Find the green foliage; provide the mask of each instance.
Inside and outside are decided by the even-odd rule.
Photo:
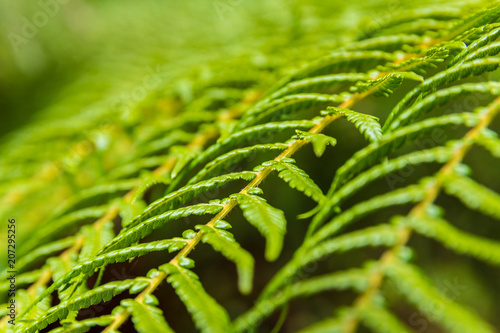
[[[500,6],[478,1],[467,5],[443,0],[416,10],[411,3],[400,4],[403,9],[365,25],[357,39],[350,34],[347,21],[368,14],[348,3],[294,0],[290,3],[276,0],[277,8],[290,8],[289,17],[275,21],[280,14],[243,3],[230,5],[231,10],[246,9],[251,20],[230,20],[234,26],[221,28],[225,40],[235,47],[219,47],[217,57],[201,59],[200,50],[220,42],[217,38],[176,36],[193,42],[178,49],[186,55],[185,66],[163,65],[143,81],[144,92],[126,101],[111,89],[100,92],[97,78],[82,76],[87,86],[71,85],[70,94],[87,90],[110,98],[83,112],[76,100],[55,98],[33,125],[17,129],[1,147],[0,199],[2,216],[17,220],[17,332],[83,332],[94,330],[117,332],[133,326],[137,332],[167,332],[197,330],[203,332],[355,332],[359,330],[400,333],[417,331],[413,309],[420,319],[446,332],[494,332],[500,324],[497,317],[500,252],[500,196],[498,184],[500,83],[496,80],[500,63]],[[459,271],[470,286],[469,294],[446,298],[440,290],[443,279]],[[164,34],[148,27],[163,6],[151,0],[145,5],[149,10],[137,37]],[[6,326],[10,269],[1,261],[2,331]],[[256,29],[272,29],[254,44],[246,44],[237,37]],[[166,51],[173,58],[180,58],[161,43],[145,41],[145,49],[156,57]],[[194,4],[172,4],[173,10],[189,17]],[[114,67],[120,61],[116,50],[98,68]],[[223,16],[229,5],[214,1],[214,9]],[[309,304],[319,304],[327,310],[311,311]],[[332,27],[332,14],[339,15],[338,27]],[[367,1],[367,8],[380,8],[376,1]],[[109,82],[120,92],[119,80]],[[90,318],[84,313],[100,307]]]

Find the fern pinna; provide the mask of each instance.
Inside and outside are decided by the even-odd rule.
[[[74,193],[62,204],[51,203],[43,222],[19,245],[16,332],[67,332],[104,331],[173,332],[177,324],[165,315],[179,310],[161,305],[168,301],[155,295],[159,288],[172,288],[189,313],[195,328],[202,332],[300,331],[305,332],[424,332],[428,327],[445,332],[497,332],[493,314],[444,296],[417,258],[427,237],[462,258],[468,257],[495,267],[499,278],[500,250],[499,235],[471,222],[458,226],[453,218],[462,213],[485,224],[500,220],[499,178],[500,140],[496,131],[500,109],[500,83],[494,80],[499,65],[500,5],[414,10],[376,26],[357,40],[335,49],[284,77],[278,69],[284,64],[267,67],[246,62],[249,71],[239,74],[240,62],[234,64],[235,71],[198,80],[192,91],[195,97],[181,99],[177,90],[157,90],[132,112],[148,114],[162,107],[168,110],[168,121],[121,118],[122,123],[101,126],[88,161],[104,159],[117,148],[115,142],[99,146],[99,136],[110,136],[132,153],[116,163],[91,185]],[[224,306],[204,286],[191,256],[210,247],[236,265],[238,290],[244,295],[254,296],[244,309]],[[10,151],[2,165],[3,200],[13,205],[37,192],[43,184],[62,174],[65,183],[77,176],[59,163],[34,172],[29,157],[21,161],[27,165],[23,171],[11,173],[19,154]],[[264,259],[277,264],[273,273],[255,288],[254,273],[264,264],[239,241],[244,236],[235,225],[232,212],[238,210],[265,240]],[[294,299],[324,295],[341,295],[329,317],[311,314],[303,327],[294,327],[287,312]],[[263,181],[277,176],[296,196],[300,192],[315,204],[297,218],[288,214],[289,207],[275,205],[276,197],[266,195]],[[316,173],[305,171],[299,152],[310,149],[320,164],[327,153],[337,160],[327,164],[331,185],[315,183]],[[162,261],[145,275],[111,278],[109,272],[155,254]],[[480,149],[493,170],[486,184],[469,165],[468,155]],[[338,126],[348,127],[351,122],[365,142],[344,157],[335,148],[350,140]],[[303,238],[291,249],[285,234],[296,225],[305,225]],[[49,128],[32,134],[34,139],[46,144],[61,134]],[[8,302],[8,268],[1,273],[3,302]],[[7,304],[2,306],[1,328],[10,330]],[[335,265],[338,257],[356,258],[351,265]],[[81,314],[101,304],[107,304],[89,317]],[[30,184],[20,184],[13,193],[12,187],[30,174]],[[384,99],[383,107],[370,107]],[[450,105],[461,105],[450,111]]]

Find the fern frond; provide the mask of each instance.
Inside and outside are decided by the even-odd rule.
[[[459,253],[469,255],[495,265],[500,265],[500,243],[496,241],[486,239],[468,234],[468,233],[461,231],[454,227],[443,219],[427,217],[421,218],[410,218],[403,220],[403,223],[407,223],[419,233],[426,236],[434,239],[440,242],[446,247],[451,249]]]
[[[140,333],[154,332],[163,333],[170,333],[174,332],[168,325],[163,316],[163,312],[158,308],[151,305],[140,303],[134,300],[127,299],[121,302],[123,306],[129,309],[132,315],[132,320],[136,329]]]
[[[485,214],[500,220],[500,195],[484,186],[479,184],[467,177],[456,175],[451,175],[446,178],[444,184],[445,191],[450,195],[456,196],[462,203],[471,209],[477,210]]]
[[[50,324],[60,319],[64,319],[70,311],[74,311],[107,301],[111,299],[115,296],[129,289],[131,293],[134,286],[140,284],[145,280],[137,279],[135,280],[126,280],[111,282],[108,283],[86,292],[73,299],[62,302],[58,305],[49,309],[44,316],[30,324],[30,326],[26,328],[26,333],[33,333],[46,327]],[[137,292],[141,290],[133,290]]]
[[[187,269],[170,264],[165,264],[159,268],[170,276],[166,279],[173,287],[180,298],[191,314],[196,325],[200,331],[209,333],[230,332],[230,321],[227,313],[214,299],[209,296],[203,288],[196,275],[191,271]]]
[[[99,326],[105,326],[109,324],[112,320],[112,315],[104,315],[99,317],[87,319],[75,322],[71,321],[62,321],[63,328],[61,327],[51,330],[50,333],[79,333],[88,332],[92,327]]]
[[[432,0],[437,3],[419,9],[409,2],[390,7],[373,0],[355,8],[348,2],[309,0],[306,7],[278,0],[280,11],[263,11],[263,7],[213,2],[180,2],[168,8],[174,15],[165,13],[163,5],[143,2],[121,4],[88,2],[88,12],[111,19],[100,21],[109,33],[104,48],[73,58],[53,45],[58,30],[75,37],[73,29],[45,29],[37,42],[15,53],[15,65],[0,76],[0,87],[8,83],[16,94],[7,97],[7,119],[19,109],[39,108],[37,116],[4,136],[0,144],[0,213],[16,231],[2,231],[14,248],[0,260],[1,331],[36,332],[84,332],[97,330],[112,333],[125,330],[171,332],[175,329],[213,332],[299,331],[304,332],[412,332],[414,322],[403,321],[408,306],[447,332],[493,332],[496,325],[493,279],[477,280],[478,272],[465,261],[479,261],[493,275],[500,265],[500,244],[493,220],[500,220],[497,165],[500,154],[497,117],[500,111],[500,84],[496,81],[500,62],[500,5],[483,0]],[[480,289],[481,306],[467,294],[452,301],[438,291],[438,284],[424,277],[423,266],[434,279],[442,277],[435,263],[441,256],[440,249],[455,257],[443,272],[465,269],[464,279]],[[44,83],[44,72],[28,66],[38,44],[45,52],[37,68],[56,59],[72,59],[57,71],[67,85],[55,80],[41,95],[21,91],[34,82]],[[220,286],[202,284],[208,266],[213,276],[225,273],[227,264],[236,271],[221,298]],[[16,269],[16,327],[11,326],[9,302],[13,299],[10,269]],[[181,22],[200,22],[213,28],[192,38]],[[157,299],[159,288],[172,288],[180,300]],[[264,261],[257,260],[254,238],[264,237]],[[180,301],[192,318],[170,315]],[[160,34],[164,20],[172,24],[179,35]],[[327,306],[326,310],[307,315],[311,302]],[[127,31],[127,43],[116,43],[114,31]],[[132,45],[141,39],[141,55],[118,45]],[[69,50],[84,50],[79,38],[71,38]],[[99,308],[102,316],[90,318],[84,313]],[[115,271],[134,264],[134,278],[127,277],[130,271]],[[293,215],[310,204],[313,209],[297,218]],[[363,29],[355,42],[354,26],[360,22]],[[218,23],[207,12],[215,9],[222,19]],[[99,46],[103,42],[97,30],[91,34]],[[13,30],[0,26],[12,43]],[[429,241],[438,251],[421,251]],[[206,260],[223,254],[216,266]],[[19,7],[20,17],[34,14]],[[224,29],[221,22],[228,20],[232,29]],[[358,21],[369,13],[372,22]],[[65,76],[74,64],[80,69]],[[238,206],[243,214],[230,214]],[[152,72],[139,67],[153,65]],[[251,289],[262,290],[257,298]]]
[[[183,204],[201,194],[219,187],[232,181],[241,179],[249,181],[255,177],[255,173],[246,171],[233,173],[215,177],[205,181],[199,182],[193,185],[187,185],[176,191],[171,193],[149,205],[140,216],[136,217],[121,233],[138,225],[146,220],[165,212],[175,207]]]
[[[475,314],[441,295],[416,267],[408,264],[398,263],[390,266],[387,270],[387,274],[397,287],[399,292],[403,295],[420,311],[433,321],[438,323],[444,328],[453,333],[457,333],[466,331],[477,332],[493,332],[493,329]],[[445,306],[440,305],[445,302]],[[440,309],[440,311],[435,310]]]
[[[27,313],[39,302],[43,300],[47,296],[60,287],[69,284],[73,278],[77,277],[81,274],[88,275],[93,273],[97,268],[107,264],[127,261],[136,257],[144,255],[152,252],[169,250],[170,251],[175,251],[181,249],[187,241],[183,239],[174,239],[172,240],[165,240],[141,244],[118,250],[108,252],[105,254],[93,257],[92,259],[75,265],[70,271],[59,278],[48,288],[43,291],[36,301],[31,302],[30,307],[18,317],[23,317]]]
[[[273,278],[267,285],[260,297],[262,299],[269,296],[285,284],[303,267],[322,258],[337,252],[342,252],[365,247],[391,246],[395,244],[397,240],[397,231],[394,227],[387,225],[381,225],[373,227],[367,228],[363,230],[351,232],[347,234],[339,236],[330,240],[323,241],[308,248],[302,248],[296,252],[292,260],[287,263]]]
[[[274,311],[294,298],[301,297],[306,297],[317,293],[323,291],[334,289],[342,290],[347,289],[364,290],[368,285],[366,273],[363,269],[353,269],[319,276],[291,284],[271,297],[258,302],[250,311],[237,318],[234,322],[234,332],[243,332],[254,326],[258,322],[271,315]]]
[[[478,59],[465,63],[456,65],[438,73],[432,77],[428,78],[421,84],[408,93],[392,110],[383,127],[384,133],[391,125],[393,121],[395,121],[412,100],[418,97],[419,95],[428,93],[430,91],[434,90],[443,85],[472,76],[480,75],[485,72],[497,69],[500,63],[500,58],[492,57],[487,57],[489,58]]]
[[[348,121],[352,122],[365,137],[365,138],[371,142],[378,141],[382,135],[381,127],[377,117],[366,114],[359,113],[351,110],[333,107],[328,107],[327,110],[322,112],[323,115],[328,114],[337,114],[342,115],[346,117]]]
[[[325,197],[321,190],[307,174],[306,172],[305,172],[294,164],[294,161],[282,161],[277,161],[271,165],[272,169],[278,172],[278,176],[282,179],[289,184],[290,187],[302,192],[307,196],[311,198],[317,202],[322,202],[325,198]]]
[[[466,83],[461,85],[457,85],[449,88],[442,89],[428,95],[400,114],[398,118],[385,130],[388,132],[406,125],[410,123],[411,121],[419,118],[426,113],[430,112],[435,107],[443,104],[460,96],[473,93],[488,93],[494,96],[499,94],[500,90],[500,85],[496,82],[482,82],[480,83]]]
[[[255,226],[266,239],[266,247],[265,256],[268,261],[274,261],[279,255],[281,251],[283,242],[283,238],[286,231],[286,220],[283,212],[280,210],[271,206],[263,199],[257,195],[238,193],[231,196],[238,204],[248,222]]]
[[[359,315],[361,319],[365,324],[368,327],[375,332],[382,333],[409,333],[413,332],[410,328],[403,324],[399,319],[392,315],[389,311],[380,306],[373,305],[359,310]]]
[[[193,184],[207,178],[216,176],[222,172],[232,168],[238,162],[256,155],[260,152],[264,152],[276,150],[283,150],[288,148],[288,145],[283,143],[275,143],[273,144],[265,144],[236,149],[226,154],[223,154],[207,164],[200,172],[187,183],[189,184]]]
[[[345,96],[324,94],[306,93],[303,94],[289,95],[272,101],[257,108],[250,110],[239,123],[238,129],[245,128],[262,122],[268,119],[283,119],[287,117],[292,113],[298,112],[315,106],[326,106],[335,103],[335,104],[344,102]]]
[[[388,96],[394,92],[402,83],[404,79],[419,81],[423,81],[422,77],[412,72],[396,72],[394,73],[390,73],[377,79],[369,80],[365,82],[361,81],[351,88],[351,91],[359,93],[373,93],[373,95],[378,97],[383,96]]]
[[[494,132],[490,130],[486,129],[482,131],[481,132],[475,139],[478,144],[482,146],[486,149],[495,157],[499,158],[500,156],[500,140],[495,132]]]
[[[232,261],[236,264],[238,271],[238,286],[241,293],[246,294],[251,292],[252,288],[254,269],[254,260],[250,253],[243,249],[235,240],[233,234],[221,228],[214,227],[214,228],[204,225],[200,225],[195,228],[203,232],[202,240],[203,242],[211,245],[216,251],[220,252],[228,259]]]
[[[308,142],[312,143],[314,152],[317,157],[321,157],[325,150],[327,145],[335,146],[337,142],[335,138],[325,135],[321,133],[313,133],[296,130],[297,135],[293,138],[304,140]]]
[[[411,71],[417,74],[422,75],[426,74],[428,70],[437,68],[439,64],[447,58],[449,54],[449,50],[445,47],[436,47],[428,50],[424,57],[416,58],[412,58],[397,64],[390,63],[385,66],[380,66],[376,69],[383,72],[394,71]]]
[[[483,46],[497,39],[500,35],[500,29],[494,29],[483,35],[483,36],[476,40],[463,50],[448,63],[448,68],[458,63],[463,63],[464,59],[472,52],[477,50]]]
[[[122,248],[134,243],[148,235],[154,230],[161,227],[168,222],[184,217],[192,215],[217,214],[223,207],[219,204],[200,204],[168,211],[164,213],[148,219],[130,228],[118,235],[102,249],[99,253],[108,253],[114,249]]]

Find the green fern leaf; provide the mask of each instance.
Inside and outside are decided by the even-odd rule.
[[[484,128],[476,138],[476,142],[482,146],[490,152],[494,157],[499,158],[500,158],[500,140],[495,132],[492,131]]]
[[[335,138],[319,133],[313,133],[296,130],[297,135],[293,137],[296,139],[301,139],[306,141],[312,143],[314,152],[317,157],[321,157],[325,150],[327,145],[335,146],[337,142]]]
[[[426,56],[419,58],[413,58],[402,62],[396,65],[390,64],[383,66],[379,66],[377,69],[382,72],[403,70],[407,71],[411,71],[420,75],[426,74],[427,70],[437,68],[438,64],[444,61],[448,57],[449,51],[446,47],[436,47],[428,50]]]
[[[348,109],[332,107],[328,107],[327,110],[322,112],[322,114],[337,114],[345,116],[347,120],[353,123],[365,137],[365,138],[371,142],[378,141],[382,135],[381,127],[378,121],[378,118],[370,115],[356,112]]]
[[[61,322],[63,326],[52,330],[51,329],[50,333],[79,333],[88,332],[92,327],[99,326],[105,326],[110,324],[113,320],[113,315],[105,315],[96,318],[92,318],[79,321],[76,322],[72,321],[63,321]]]
[[[240,193],[232,194],[231,196],[238,204],[242,210],[245,217],[253,226],[257,228],[262,235],[266,238],[266,247],[265,256],[268,261],[274,261],[279,255],[282,248],[284,235],[286,231],[286,220],[283,212],[280,210],[269,205],[265,200],[258,196]]]
[[[226,154],[220,156],[210,162],[194,177],[187,184],[192,184],[207,178],[215,176],[226,170],[233,168],[235,164],[247,158],[250,158],[260,152],[264,152],[276,150],[285,150],[289,145],[282,143],[277,143],[273,144],[265,144],[236,149]]]
[[[131,288],[136,284],[142,282],[141,278],[134,280],[127,280],[111,282],[108,283],[86,292],[73,299],[67,300],[49,309],[47,313],[42,317],[38,318],[26,328],[26,333],[33,333],[44,328],[61,318],[66,318],[66,317],[70,311],[76,311],[82,308],[86,308],[92,305],[98,304],[104,301],[109,301],[113,297]]]
[[[146,304],[140,303],[134,300],[129,299],[122,301],[122,305],[128,309],[129,309],[132,315],[132,320],[136,329],[140,333],[158,332],[159,333],[169,333],[174,332],[168,325],[163,316],[163,312],[156,307]]]
[[[290,185],[290,187],[298,190],[314,200],[319,203],[323,201],[325,197],[321,190],[307,174],[307,173],[292,163],[280,161],[272,164],[272,169],[278,171],[278,176]]]
[[[483,333],[489,333],[494,332],[492,328],[481,320],[477,315],[469,311],[456,303],[444,298],[434,287],[423,274],[414,267],[408,264],[396,263],[387,268],[387,274],[397,287],[399,291],[403,295],[424,314],[433,321],[438,323],[444,328],[452,333],[472,332]],[[446,306],[440,307],[441,311],[435,311],[436,307],[440,304],[436,302],[445,302]]]
[[[480,38],[476,40],[463,50],[454,58],[448,63],[448,68],[456,64],[462,63],[469,53],[473,52],[477,50],[481,47],[492,41],[496,40],[500,35],[500,29],[494,29],[485,34]]]
[[[500,265],[500,243],[496,241],[474,236],[459,230],[442,219],[436,218],[425,217],[423,218],[409,218],[403,219],[402,223],[407,223],[419,233],[438,241],[448,248],[452,249],[456,252],[472,256],[476,258],[495,265]]]
[[[222,205],[218,204],[199,204],[174,210],[171,210],[146,220],[130,228],[118,235],[102,249],[99,253],[106,253],[114,249],[121,248],[134,243],[150,234],[156,229],[161,227],[168,222],[184,217],[192,215],[217,214],[222,209]]]
[[[234,332],[242,332],[246,331],[260,321],[274,312],[274,311],[294,298],[301,297],[306,297],[322,291],[337,289],[337,290],[354,289],[360,291],[365,290],[368,286],[368,278],[365,270],[357,269],[348,270],[319,276],[295,283],[288,286],[268,299],[264,299],[259,302],[248,312],[237,318],[234,322]]]
[[[399,72],[395,73],[390,73],[380,78],[372,80],[358,82],[356,85],[351,88],[351,91],[359,93],[365,93],[369,92],[378,97],[383,96],[388,96],[394,92],[402,83],[404,79],[419,81],[423,81],[423,77],[420,76],[412,72]]]
[[[397,240],[397,231],[393,226],[385,225],[381,225],[372,227],[342,235],[332,239],[321,242],[310,247],[303,247],[296,251],[294,256],[273,278],[268,284],[262,294],[261,299],[267,297],[284,285],[303,267],[322,258],[334,253],[344,252],[358,248],[384,246],[391,246],[395,244]]]
[[[228,259],[232,261],[237,265],[238,273],[238,286],[241,293],[248,294],[251,292],[252,288],[254,269],[254,258],[236,242],[233,235],[228,231],[217,228],[212,228],[204,225],[200,225],[195,228],[203,232],[202,241],[211,245],[216,251],[220,252]]]
[[[405,325],[387,310],[379,306],[371,305],[373,306],[364,307],[359,310],[359,315],[366,326],[373,330],[374,332],[383,333],[410,333],[414,331]]]
[[[478,210],[485,214],[500,220],[500,195],[484,186],[477,183],[471,179],[466,177],[455,175],[451,175],[445,178],[445,189],[447,194],[455,196],[461,200],[463,204],[472,209]]]

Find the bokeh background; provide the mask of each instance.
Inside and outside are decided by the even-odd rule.
[[[140,150],[140,143],[168,128],[177,115],[199,107],[214,111],[236,107],[244,110],[282,78],[307,63],[352,41],[375,32],[388,20],[405,17],[409,7],[418,6],[422,11],[436,7],[458,8],[467,3],[472,9],[484,6],[488,1],[421,1],[413,3],[401,0],[382,1],[260,0],[167,0],[114,0],[16,1],[0,0],[0,215],[2,219],[15,218],[18,224],[18,244],[28,243],[30,234],[82,191],[105,182],[109,174],[132,159]],[[236,288],[234,266],[207,247],[193,253],[197,273],[209,292],[235,316],[246,310],[272,275],[289,259],[302,240],[308,221],[296,219],[297,215],[313,208],[313,202],[288,188],[274,176],[262,185],[270,204],[285,210],[289,225],[284,252],[277,262],[269,263],[263,259],[264,240],[244,220],[237,210],[228,217],[239,242],[254,254],[257,261],[254,294],[241,297]],[[500,272],[485,264],[453,254],[429,240],[415,236],[410,245],[415,247],[415,260],[443,292],[459,284],[456,300],[473,308],[493,324],[500,328]],[[308,171],[323,190],[327,191],[336,168],[366,143],[353,127],[341,120],[327,131],[340,143],[318,160],[310,149],[301,150],[295,157],[300,167]],[[283,331],[292,331],[329,316],[342,305],[351,304],[355,294],[334,292],[291,303]],[[439,203],[448,210],[447,216],[454,224],[479,235],[500,240],[500,226],[494,220],[455,208],[462,205],[454,198],[442,196]],[[169,286],[162,286],[157,294],[168,321],[177,332],[193,332],[190,317]],[[500,192],[499,165],[481,149],[474,149],[467,160],[477,180]],[[163,253],[122,265],[112,265],[107,271],[108,279],[119,279],[140,275],[168,260]],[[309,276],[360,264],[381,254],[381,248],[368,253],[364,250],[332,258],[307,272]],[[394,293],[387,287],[395,313],[418,332],[441,332],[439,328],[427,321]],[[405,82],[399,92],[387,99],[369,99],[359,105],[359,109],[385,119],[392,106],[413,84]],[[471,100],[459,100],[439,111],[452,112],[459,108],[468,109],[487,102],[487,97]],[[386,222],[391,215],[407,212],[408,206],[399,210],[386,211],[361,222],[357,227]],[[406,185],[438,169],[436,164],[409,173],[397,186]],[[357,200],[382,192],[394,184],[386,179],[371,186]],[[180,223],[149,238],[178,236],[187,226]],[[243,183],[235,183],[206,199],[221,198],[240,189]],[[147,191],[146,202],[150,202],[161,195],[164,188],[158,184]],[[237,165],[238,169],[248,169],[274,156],[268,155]],[[119,299],[93,309],[97,313],[108,312],[119,303]],[[269,332],[278,318],[274,316],[262,325],[262,332]],[[188,222],[192,227],[207,220],[194,218]],[[273,141],[287,140],[292,133],[284,133]],[[82,319],[94,315],[90,312],[81,314]],[[75,230],[63,230],[59,238]],[[462,133],[451,132],[446,134],[450,138]],[[313,110],[305,117],[310,117],[319,110]],[[105,198],[86,203],[90,206]],[[208,95],[212,102],[204,105]],[[128,325],[123,332],[134,330]],[[5,262],[3,253],[0,269]],[[0,237],[5,238],[3,227]]]

